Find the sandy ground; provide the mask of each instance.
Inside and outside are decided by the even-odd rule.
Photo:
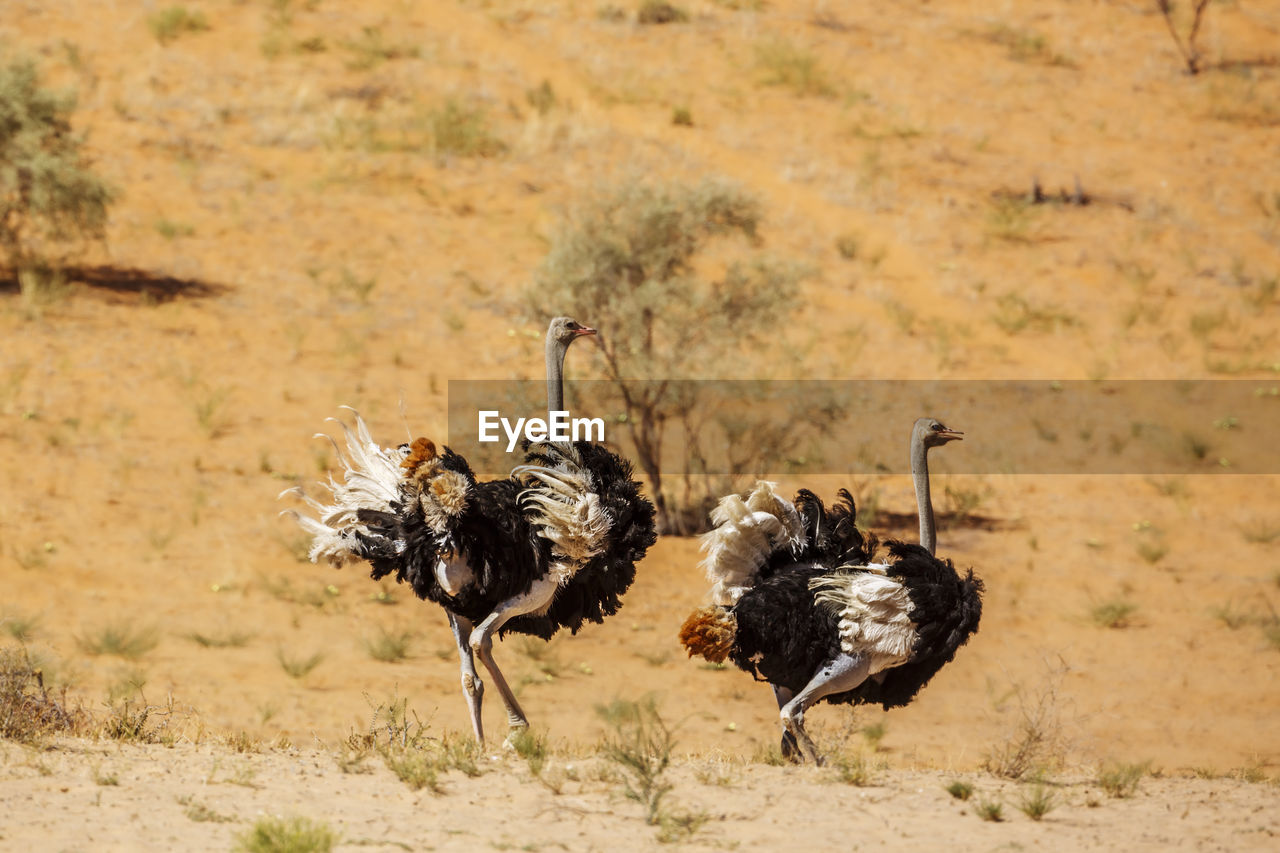
[[[567,771],[578,779],[561,779],[554,789],[537,781],[518,759],[495,755],[481,762],[482,774],[474,779],[455,772],[442,778],[440,793],[410,791],[376,762],[344,774],[330,753],[307,750],[246,754],[188,746],[154,749],[69,742],[49,755],[7,748],[0,790],[8,811],[0,842],[7,849],[118,850],[167,849],[227,849],[258,819],[301,816],[329,824],[345,845],[374,849],[453,850],[497,849],[654,850],[661,829],[646,825],[639,805],[619,795],[619,784],[602,776],[599,759],[569,760],[542,772]],[[678,846],[700,849],[838,849],[973,850],[1047,848],[1063,850],[1273,850],[1280,827],[1274,788],[1239,781],[1147,778],[1133,797],[1111,798],[1090,783],[1065,779],[1050,788],[1056,807],[1034,822],[1017,809],[1028,791],[981,774],[882,770],[864,788],[845,785],[832,770],[770,767],[696,758],[678,761],[669,776],[675,788],[667,797],[669,811],[706,818],[693,834],[680,837]],[[976,816],[980,804],[1002,803],[1002,819],[996,823]],[[968,801],[955,800],[944,788],[959,780],[975,788]]]
[[[769,375],[781,378],[1239,379],[1266,395],[1280,379],[1276,278],[1280,267],[1280,74],[1274,61],[1280,18],[1266,3],[1214,4],[1200,39],[1210,70],[1189,77],[1152,3],[998,4],[936,0],[861,13],[820,2],[688,3],[690,21],[657,27],[611,20],[594,2],[322,3],[193,2],[210,26],[161,45],[148,23],[151,7],[54,0],[12,3],[0,21],[0,48],[35,56],[50,83],[77,91],[77,123],[102,174],[120,190],[104,246],[90,247],[85,264],[104,267],[45,304],[0,283],[0,616],[6,645],[23,641],[51,681],[100,714],[110,700],[176,704],[176,748],[68,742],[40,755],[5,745],[4,803],[4,846],[217,848],[259,812],[296,811],[340,823],[343,837],[446,847],[483,842],[588,847],[652,836],[612,783],[552,795],[505,759],[479,780],[450,779],[444,797],[412,793],[386,773],[342,775],[330,753],[392,695],[407,699],[437,733],[467,728],[451,637],[440,613],[398,589],[299,560],[300,535],[278,515],[280,490],[323,477],[333,460],[312,436],[342,404],[358,407],[381,437],[444,436],[449,379],[538,377],[544,320],[517,307],[564,206],[597,184],[639,172],[682,181],[710,175],[739,182],[765,206],[762,247],[812,268]],[[940,550],[987,581],[981,632],[906,710],[816,708],[811,724],[829,733],[880,728],[881,787],[851,789],[810,771],[744,763],[775,738],[776,714],[764,685],[683,659],[674,630],[705,593],[694,540],[667,538],[653,549],[617,617],[548,646],[508,641],[496,651],[537,727],[567,754],[588,755],[603,732],[595,704],[652,693],[679,730],[678,798],[715,815],[697,843],[919,845],[944,832],[964,846],[1246,849],[1270,839],[1280,752],[1274,713],[1280,702],[1280,477],[1223,474],[1212,456],[1186,476],[940,476],[938,493],[971,497],[989,525],[943,527]],[[1067,803],[1042,822],[982,823],[940,789],[956,773],[1015,802],[1020,792],[978,770],[1044,708],[1055,740],[1049,765]],[[449,99],[481,109],[503,150],[491,158],[433,154],[427,119]],[[907,514],[913,498],[906,478],[862,473],[785,482]],[[1088,808],[1085,781],[1106,761],[1151,763],[1139,797]],[[106,627],[150,633],[156,643],[134,658],[90,653]],[[1009,205],[1007,194],[1072,186],[1078,176],[1093,205]],[[1262,443],[1275,421],[1204,412],[1206,441],[1225,428]],[[367,649],[384,632],[411,636],[406,660],[377,662]],[[215,825],[184,818],[180,788],[237,822]],[[699,783],[697,771],[714,757],[736,768],[732,786]],[[1092,613],[1108,603],[1133,606],[1121,628],[1102,627]],[[792,84],[774,82],[779,44],[800,57]],[[238,737],[287,750],[240,756],[219,745]],[[570,376],[600,375],[590,354],[573,352]],[[260,788],[209,781],[245,766]],[[95,765],[114,767],[120,785],[99,787],[89,777]],[[518,811],[480,820],[495,793]],[[490,702],[486,724],[501,737],[499,708]],[[74,802],[89,829],[59,817]],[[314,668],[294,678],[285,669],[316,656]]]

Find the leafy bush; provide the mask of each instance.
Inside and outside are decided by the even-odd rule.
[[[47,270],[60,264],[68,251],[84,241],[103,237],[108,209],[115,193],[93,173],[83,147],[83,138],[72,132],[70,118],[75,105],[74,97],[41,88],[34,63],[14,58],[0,67],[0,262],[8,265],[27,293],[52,279]]]
[[[670,429],[683,429],[685,471],[701,473],[702,450],[713,442],[702,430],[714,416],[687,384],[667,381],[684,377],[762,371],[773,348],[753,345],[773,341],[793,311],[804,270],[798,265],[759,254],[728,262],[719,281],[700,276],[697,260],[714,238],[738,237],[754,242],[763,216],[759,201],[736,187],[708,180],[694,185],[652,183],[636,179],[603,188],[573,209],[553,236],[551,247],[524,299],[531,313],[568,312],[580,321],[601,328],[598,350],[602,371],[617,393],[622,423],[657,507],[659,528],[665,532],[690,532],[705,521],[705,506],[715,495],[692,495],[691,478],[686,475],[681,489],[664,487],[662,458],[682,458],[663,446]],[[738,397],[735,412],[714,424],[727,440],[714,444],[733,449],[728,464],[733,473],[753,474],[766,469],[760,459],[787,459],[805,429],[820,429],[835,420],[814,410],[831,402],[800,398],[777,424],[762,422],[786,406],[754,406]]]

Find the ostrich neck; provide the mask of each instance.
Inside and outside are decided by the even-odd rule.
[[[928,449],[922,440],[913,435],[910,451],[911,470],[913,476],[918,508],[920,544],[928,550],[931,555],[935,553],[936,541],[935,524],[931,497],[927,457]]]
[[[547,377],[547,388],[548,414],[564,410],[563,365],[567,347],[548,334],[545,350]]]

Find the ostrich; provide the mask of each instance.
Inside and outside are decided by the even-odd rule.
[[[703,537],[704,567],[712,584],[713,605],[691,613],[679,635],[690,656],[698,654],[715,663],[730,658],[737,667],[772,685],[780,710],[783,755],[823,763],[803,725],[805,711],[817,702],[881,704],[886,709],[906,705],[978,628],[983,584],[970,570],[962,578],[949,561],[934,557],[936,537],[927,466],[927,450],[963,437],[936,420],[922,417],[912,425],[910,456],[918,507],[921,545],[890,541],[888,562],[872,562],[876,542],[855,530],[853,498],[843,489],[840,502],[828,512],[810,491],[799,491],[794,505],[773,492],[774,483],[760,482],[746,500],[734,494],[723,499],[713,513],[714,529]]]
[[[527,717],[492,657],[493,634],[522,633],[548,640],[562,627],[576,634],[585,621],[600,622],[621,607],[620,597],[634,580],[636,564],[656,540],[653,507],[632,478],[630,463],[602,447],[588,442],[535,443],[526,447],[524,461],[505,479],[479,482],[463,457],[422,437],[390,450],[374,444],[363,420],[356,413],[354,430],[343,422],[347,455],[332,441],[345,470],[342,483],[330,478],[331,503],[325,505],[297,488],[285,491],[304,500],[317,517],[290,513],[313,538],[310,557],[339,567],[350,560],[367,560],[374,580],[390,576],[410,584],[416,595],[444,607],[458,646],[463,688],[476,741],[483,744],[482,701],[484,686],[474,666],[478,657],[504,702],[511,734],[528,726]],[[563,411],[563,361],[571,342],[596,332],[564,316],[551,321],[545,345],[549,412]]]

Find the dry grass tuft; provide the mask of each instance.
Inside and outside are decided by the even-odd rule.
[[[51,695],[45,685],[42,670],[33,665],[25,647],[0,649],[0,737],[22,743],[36,743],[53,734],[82,732],[88,727],[89,715],[80,708],[68,706],[64,690],[60,695]]]

